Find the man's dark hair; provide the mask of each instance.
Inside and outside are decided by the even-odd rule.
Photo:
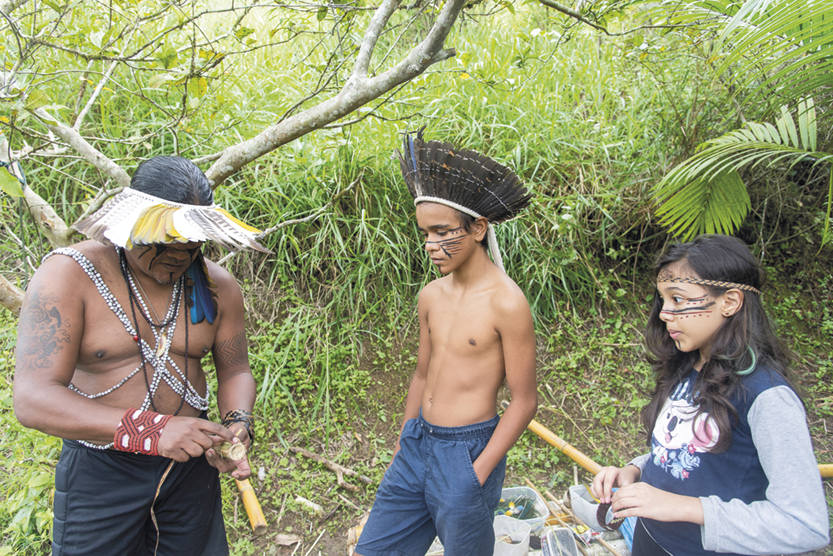
[[[202,171],[192,161],[176,156],[157,156],[141,163],[133,174],[130,187],[135,190],[176,203],[208,206],[213,205],[213,193],[208,180]]]

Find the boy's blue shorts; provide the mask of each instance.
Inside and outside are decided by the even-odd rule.
[[[356,553],[365,556],[424,556],[437,535],[441,539],[445,556],[489,556],[493,554],[495,540],[493,526],[494,512],[499,502],[505,473],[506,457],[501,460],[481,488],[472,465],[489,441],[499,421],[498,416],[484,422],[461,427],[437,427],[425,421],[421,412],[418,418],[407,421],[400,438],[400,449],[377,491],[375,502],[356,548]]]

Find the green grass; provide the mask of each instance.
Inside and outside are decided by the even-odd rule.
[[[456,142],[484,152],[513,168],[536,194],[525,215],[497,228],[508,273],[519,283],[532,305],[539,342],[539,421],[602,464],[622,464],[645,446],[637,416],[651,388],[650,372],[642,357],[641,332],[651,289],[649,263],[669,238],[653,221],[648,190],[678,157],[688,155],[699,142],[733,126],[735,115],[727,94],[683,33],[645,32],[642,45],[627,37],[608,38],[580,27],[567,32],[553,15],[533,6],[518,6],[488,20],[468,19],[458,24],[446,44],[459,54],[406,86],[373,116],[347,127],[322,130],[290,143],[241,170],[215,191],[217,202],[242,219],[263,229],[329,207],[316,220],[280,229],[264,240],[274,255],[238,254],[225,263],[242,285],[246,301],[251,366],[257,382],[258,444],[251,461],[264,477],[253,481],[272,527],[266,539],[251,539],[231,481],[225,479],[224,508],[234,554],[260,554],[276,533],[296,533],[311,543],[324,526],[337,544],[359,512],[339,499],[333,473],[288,451],[293,445],[307,448],[379,481],[391,454],[415,360],[415,295],[435,275],[420,246],[413,219],[414,208],[391,154],[400,144],[401,132],[427,125],[427,137]],[[118,73],[85,125],[92,136],[119,139],[94,141],[98,148],[129,169],[154,154],[206,155],[249,137],[276,120],[311,87],[334,45],[313,13],[297,16],[297,24],[309,32],[295,48],[277,47],[241,55],[212,75],[209,90],[176,126],[151,103],[127,93],[136,78],[156,105],[175,106],[182,98],[182,86],[149,82],[151,75]],[[829,247],[818,253],[815,216],[804,209],[816,186],[757,177],[752,184],[753,212],[740,234],[771,268],[772,292],[765,298],[784,335],[792,339],[820,460],[833,461],[827,428],[832,427],[833,313]],[[42,554],[48,545],[52,472],[60,442],[20,427],[10,406],[15,318],[2,311],[0,327],[0,553]],[[101,175],[85,162],[68,156],[24,160],[29,183],[71,223],[103,184]],[[12,198],[0,194],[0,273],[23,286],[49,246]],[[519,484],[526,475],[556,493],[572,482],[572,463],[527,431],[509,454],[509,484]],[[78,74],[56,75],[43,85],[52,99],[75,99]],[[287,21],[280,15],[257,12],[244,22],[258,40]],[[335,513],[323,522],[293,501],[298,494],[324,505]],[[86,67],[84,63],[56,55],[43,58],[42,71]],[[103,20],[94,10],[74,10],[72,23],[80,28]],[[341,491],[356,506],[368,508],[374,488],[363,487],[357,495]],[[296,54],[317,41],[322,44],[305,59]],[[208,255],[216,261],[227,254],[213,245]],[[19,237],[32,254],[24,254],[7,230]],[[172,34],[171,45],[186,40],[185,34]],[[392,48],[392,37],[384,37],[379,48]],[[21,136],[9,135],[16,149]]]

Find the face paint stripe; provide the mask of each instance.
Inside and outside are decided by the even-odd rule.
[[[690,307],[679,309],[662,309],[660,313],[673,314],[681,314],[695,312],[703,312],[704,309],[708,309],[714,306],[716,302],[711,302],[707,304],[694,307]]]

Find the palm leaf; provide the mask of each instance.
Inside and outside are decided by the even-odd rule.
[[[798,126],[787,108],[782,106],[782,114],[774,124],[748,123],[745,128],[733,131],[701,145],[697,153],[672,171],[653,188],[653,198],[657,206],[656,212],[662,225],[668,226],[673,233],[685,240],[702,233],[732,233],[739,227],[750,208],[750,200],[739,174],[740,169],[762,165],[769,167],[785,164],[790,168],[806,158],[820,164],[833,159],[833,153],[816,151],[817,137],[816,113],[812,98],[798,103]],[[828,199],[828,216],[824,234],[826,238],[833,197],[833,176]]]
[[[749,0],[745,2],[704,0],[667,0],[654,4],[653,15],[662,15],[669,23],[692,25],[705,32],[718,33],[718,38],[713,44],[710,60],[714,62],[718,75],[730,76],[728,84],[735,88],[743,103],[761,103],[770,98],[793,99],[819,95],[822,89],[829,89],[833,84],[833,2],[817,0]],[[833,116],[833,112],[828,111],[825,117]]]

